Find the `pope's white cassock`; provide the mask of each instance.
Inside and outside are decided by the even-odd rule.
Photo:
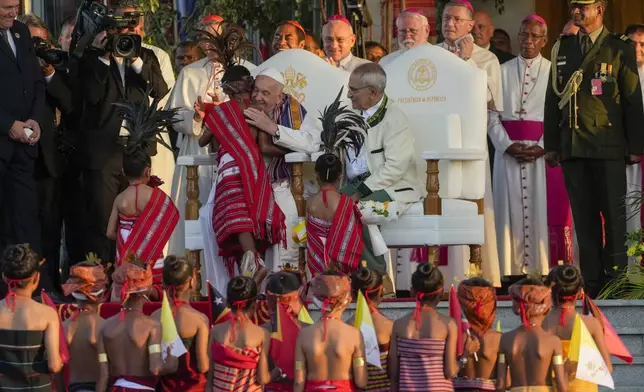
[[[202,134],[202,123],[194,121],[194,104],[200,95],[205,103],[212,103],[212,99],[208,93],[223,95],[223,90],[217,85],[223,75],[223,67],[218,63],[210,61],[208,57],[184,67],[179,76],[166,105],[167,108],[181,108],[179,114],[181,121],[173,125],[174,129],[179,135],[177,142],[179,149],[179,156],[209,155],[208,147],[199,147],[199,139]],[[180,167],[179,170],[175,170],[172,182],[171,196],[180,213],[180,222],[169,242],[169,254],[183,254],[185,250],[184,209],[187,198],[186,193],[186,181],[187,167]],[[199,175],[200,201],[202,205],[207,202],[214,178],[215,166],[199,166]],[[254,68],[254,64],[244,61],[243,65],[250,69]]]
[[[482,275],[496,287],[501,286],[495,226],[495,215],[492,190],[490,166],[489,160],[486,164],[486,185],[484,199],[484,218],[485,242],[482,247]],[[503,110],[502,87],[500,65],[496,56],[490,51],[474,45],[472,57],[466,62],[485,71],[488,77],[488,99],[498,111]],[[448,272],[445,284],[449,284],[452,276],[461,279],[470,272],[469,253],[469,246],[452,246],[449,250],[449,263]],[[441,42],[439,46],[456,54],[456,48],[451,47],[445,42]]]
[[[494,169],[494,202],[499,258],[502,275],[521,275],[537,272],[542,275],[547,275],[549,268],[549,240],[545,161],[543,157],[531,163],[521,163],[504,151],[514,143],[523,143],[529,147],[537,145],[543,148],[543,131],[544,103],[549,77],[551,63],[540,55],[533,59],[527,60],[519,56],[501,66],[503,91],[503,110],[490,116],[488,133],[496,149]]]
[[[638,164],[626,166],[627,184],[627,197],[634,196],[633,192],[642,192],[642,163]],[[641,207],[639,208],[627,209],[627,233],[641,229]],[[641,85],[643,86],[643,97],[644,95],[644,66],[639,66],[638,71]],[[629,198],[626,203],[629,203],[633,200]],[[635,261],[634,259],[630,261]]]

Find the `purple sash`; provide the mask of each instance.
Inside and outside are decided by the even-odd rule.
[[[539,141],[543,134],[543,122],[521,120],[523,121],[503,121],[502,123],[509,137],[513,141]]]

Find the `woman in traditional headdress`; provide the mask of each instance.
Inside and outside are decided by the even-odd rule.
[[[265,386],[264,392],[293,392],[293,378],[295,350],[298,335],[302,326],[308,325],[299,320],[300,315],[306,312],[302,299],[302,276],[298,270],[285,269],[279,272],[271,274],[267,279],[265,294],[266,294],[268,312],[271,317],[271,322],[264,325],[272,334],[269,354],[271,361],[271,383]],[[280,307],[287,312],[280,312]],[[289,320],[283,320],[284,315]]]
[[[172,392],[181,390],[183,392],[194,392],[203,391],[206,386],[206,375],[209,369],[208,345],[209,337],[209,320],[204,314],[194,309],[189,302],[196,289],[196,272],[192,263],[185,259],[174,256],[169,256],[164,259],[163,274],[163,284],[171,305],[178,334],[187,349],[187,353],[179,357],[179,365],[177,371],[161,378],[158,388],[160,392]],[[151,315],[156,321],[161,321],[161,308]]]
[[[0,390],[34,390],[45,392],[52,392],[51,374],[60,372],[63,365],[59,352],[60,320],[55,310],[44,304],[34,301],[32,297],[38,286],[40,278],[39,267],[44,261],[26,244],[8,246],[5,250],[1,262],[2,278],[8,286],[8,294],[0,302],[0,344],[3,348],[0,352]]]
[[[418,264],[418,266],[412,277],[412,294],[416,300],[416,307],[413,313],[399,319],[394,322],[389,355],[389,372],[393,391],[424,389],[434,391],[453,391],[452,378],[456,376],[463,365],[473,358],[473,354],[479,350],[479,341],[474,337],[467,337],[463,355],[457,359],[457,344],[458,334],[456,322],[450,317],[438,313],[436,308],[444,292],[443,277],[438,268],[428,263]]]
[[[359,209],[350,197],[339,192],[343,179],[343,162],[348,147],[358,154],[363,146],[368,125],[360,115],[341,105],[342,89],[333,103],[326,108],[321,118],[323,129],[321,138],[326,152],[316,160],[315,170],[320,188],[320,192],[307,201],[307,218],[306,222],[307,244],[307,264],[312,277],[328,269],[333,263],[345,274],[351,274],[359,268],[364,245],[362,237],[364,230]]]
[[[542,327],[542,323],[550,310],[552,302],[551,289],[538,280],[530,278],[526,278],[509,287],[509,293],[512,299],[514,313],[521,317],[522,324],[515,329],[502,335],[498,359],[497,381],[496,390],[504,390],[509,389],[506,375],[509,370],[512,385],[511,392],[546,392],[552,390],[554,372],[554,380],[558,391],[567,391],[567,383],[562,354],[562,344],[560,338],[545,331]]]
[[[113,292],[119,293],[122,306],[120,313],[104,321],[98,341],[98,359],[100,366],[100,375],[96,391],[105,392],[109,386],[111,392],[125,392],[155,389],[160,376],[176,372],[179,360],[173,356],[168,348],[165,362],[162,358],[161,347],[161,323],[143,313],[143,306],[149,300],[148,295],[152,288],[153,277],[150,265],[135,260],[122,263],[112,274]]]
[[[155,142],[169,148],[158,134],[176,122],[174,118],[177,110],[157,110],[158,99],[155,99],[151,105],[146,99],[137,104],[127,103],[116,103],[125,122],[124,127],[130,132],[123,156],[123,172],[129,183],[128,187],[115,198],[107,230],[107,237],[117,241],[117,266],[132,257],[152,264],[158,291],[152,293],[152,299],[160,299],[160,287],[162,270],[163,250],[178,223],[179,215],[178,210],[170,198],[157,186],[161,183],[158,178],[152,176],[151,159],[149,153]],[[112,292],[112,301],[118,300],[118,293]]]
[[[356,271],[352,277],[352,287],[354,294],[354,298],[357,298],[357,293],[361,290],[369,307],[375,330],[380,352],[381,368],[370,364],[368,366],[368,383],[364,390],[375,392],[387,392],[391,390],[391,385],[387,370],[388,357],[393,326],[393,321],[388,318],[381,313],[378,308],[383,299],[384,289],[384,273],[375,270],[371,270],[366,267],[366,262],[363,262],[363,266]],[[346,322],[350,325],[354,325],[354,317],[352,317]]]
[[[497,306],[495,288],[485,279],[477,277],[462,281],[458,287],[458,299],[462,310],[467,319],[471,331],[479,340],[481,347],[476,361],[468,361],[459,372],[459,377],[453,379],[454,390],[475,392],[482,391],[494,391],[497,368],[497,361],[501,336],[502,334],[492,328],[496,315]]]
[[[68,366],[68,392],[83,391],[94,391],[99,378],[100,370],[98,359],[98,339],[103,320],[100,315],[99,308],[106,294],[107,278],[102,265],[95,261],[85,261],[72,267],[68,281],[61,286],[66,296],[71,295],[76,301],[76,308],[71,317],[64,322],[64,326],[70,355]]]
[[[302,329],[297,340],[295,360],[295,392],[308,392],[333,390],[340,392],[347,392],[366,387],[368,378],[365,357],[365,349],[362,334],[360,330],[343,322],[341,318],[343,313],[351,300],[351,281],[347,276],[336,271],[330,270],[316,276],[311,283],[311,288],[314,300],[320,307],[322,315],[320,320],[312,325]]]
[[[256,392],[262,390],[262,386],[270,382],[271,376],[268,366],[268,356],[270,341],[270,333],[265,329],[254,324],[251,320],[254,314],[258,293],[258,287],[253,279],[243,276],[237,276],[230,281],[227,288],[227,302],[233,316],[224,323],[218,324],[212,328],[210,336],[211,358],[213,362],[208,377],[213,392],[230,392],[237,391]]]
[[[574,324],[578,313],[575,308],[577,300],[585,300],[583,278],[580,271],[576,266],[565,264],[552,269],[547,278],[546,284],[552,286],[552,297],[554,305],[554,311],[550,312],[543,323],[544,329],[560,338],[563,346],[563,356],[568,357]],[[613,371],[611,358],[604,339],[603,327],[598,319],[592,316],[580,315],[582,321],[590,333],[610,372]],[[568,371],[568,392],[589,392],[598,391],[598,385],[582,380],[575,379],[576,363],[567,363],[566,367]]]

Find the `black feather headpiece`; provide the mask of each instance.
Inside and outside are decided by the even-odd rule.
[[[353,149],[357,157],[365,142],[366,134],[369,126],[361,115],[341,104],[341,98],[344,88],[343,86],[333,103],[325,108],[321,115],[322,128],[321,139],[325,152],[333,153],[342,157],[348,148]]]
[[[168,128],[181,120],[176,116],[180,108],[175,108],[168,110],[157,110],[159,99],[155,98],[151,105],[147,98],[149,94],[144,94],[144,99],[137,103],[125,102],[112,103],[117,107],[119,116],[125,120],[123,127],[128,130],[130,134],[125,149],[125,154],[131,154],[140,149],[145,150],[155,141],[172,151],[172,149],[159,135],[163,132],[168,132]]]
[[[215,56],[214,60],[222,64],[225,70],[234,64],[240,64],[244,53],[248,50],[254,50],[260,53],[256,46],[247,40],[243,29],[239,26],[230,23],[222,22],[219,26],[220,30],[216,35],[204,30],[197,30],[196,33],[198,37],[197,42],[201,47],[208,47],[215,52]]]

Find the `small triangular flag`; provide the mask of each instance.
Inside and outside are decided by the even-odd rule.
[[[167,348],[170,347],[170,351],[173,356],[178,358],[187,352],[186,348],[178,333],[171,307],[168,300],[167,294],[164,290],[164,293],[161,308],[161,318],[162,336],[161,349],[162,358],[165,359],[167,355]]]
[[[568,357],[572,362],[577,362],[576,378],[614,389],[614,381],[610,372],[592,336],[585,325],[579,314],[576,317],[570,344],[570,349]]]
[[[303,306],[298,314],[298,321],[299,321],[306,324],[312,325],[314,322],[312,319],[305,306]]]
[[[362,331],[365,347],[366,359],[368,363],[379,368],[382,368],[379,347],[376,332],[368,305],[362,291],[358,291],[357,306],[354,326]]]

